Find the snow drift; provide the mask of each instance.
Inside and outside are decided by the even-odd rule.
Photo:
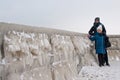
[[[2,80],[6,80],[49,80],[74,80],[77,76],[80,70],[83,65],[96,65],[94,57],[91,55],[90,50],[90,42],[87,38],[78,36],[72,36],[55,35],[51,35],[49,38],[47,34],[43,33],[28,33],[22,32],[10,31],[5,35],[4,36],[4,46],[5,58],[3,59],[4,63],[4,65],[3,70],[4,74],[2,77],[6,78]]]
[[[84,34],[69,32],[60,30],[55,30],[40,28],[27,27],[22,25],[20,25],[0,23],[0,43],[1,49],[0,62],[1,60],[0,67],[0,79],[3,80],[83,80],[94,79],[92,80],[102,79],[106,80],[105,76],[102,78],[97,75],[99,75],[101,71],[109,71],[109,68],[102,68],[100,69],[97,65],[97,58],[94,49],[94,43],[91,43],[89,39]],[[120,57],[120,36],[116,36],[114,35],[109,37],[112,44],[112,47],[108,49],[109,59],[109,61],[118,61],[119,63]],[[115,71],[118,76],[117,72],[120,70],[114,66],[113,66],[110,71],[110,76],[112,76],[107,79],[109,79],[113,77],[111,73]],[[105,72],[105,75],[109,76],[107,72]],[[95,72],[96,70],[100,71],[96,73]],[[118,79],[114,77],[116,80]],[[116,68],[116,70],[113,69]],[[2,61],[1,59],[2,56]]]

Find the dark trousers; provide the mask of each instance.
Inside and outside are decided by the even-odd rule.
[[[108,56],[107,51],[106,49],[106,54],[104,54],[104,63],[109,64],[108,60]]]
[[[98,56],[99,66],[104,65],[104,59],[103,54],[98,54]]]

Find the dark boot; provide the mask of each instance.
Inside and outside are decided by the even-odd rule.
[[[108,63],[105,65],[110,66],[110,64]]]

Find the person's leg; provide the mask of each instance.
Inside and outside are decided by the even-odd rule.
[[[110,66],[108,60],[108,56],[107,51],[106,49],[106,54],[104,54],[104,59],[106,63],[106,65]]]
[[[103,67],[104,65],[104,60],[105,62],[104,58],[104,54],[101,54],[101,63]]]
[[[100,68],[102,65],[102,59],[101,54],[98,54],[98,59]]]

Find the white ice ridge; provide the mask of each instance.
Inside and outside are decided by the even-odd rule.
[[[95,74],[95,70],[99,71],[100,72],[96,73],[98,76],[101,75],[101,74],[103,70],[107,71],[112,68],[111,72],[117,71],[118,70],[114,70],[115,67],[111,67],[109,68],[105,67],[106,69],[97,67],[97,63],[96,56],[92,47],[91,49],[91,43],[89,39],[87,37],[83,36],[71,36],[55,34],[51,34],[49,35],[45,33],[37,33],[23,32],[9,31],[8,33],[4,35],[4,50],[5,56],[0,65],[0,73],[3,75],[0,75],[0,77],[5,78],[2,80],[85,80],[83,79],[88,80],[89,77],[91,80],[91,74],[92,76],[93,78],[97,80],[95,76],[93,76]],[[119,63],[119,56],[115,57],[112,58],[116,59]],[[111,75],[106,72],[102,74],[104,74],[108,76]],[[77,74],[80,72],[80,75]]]

